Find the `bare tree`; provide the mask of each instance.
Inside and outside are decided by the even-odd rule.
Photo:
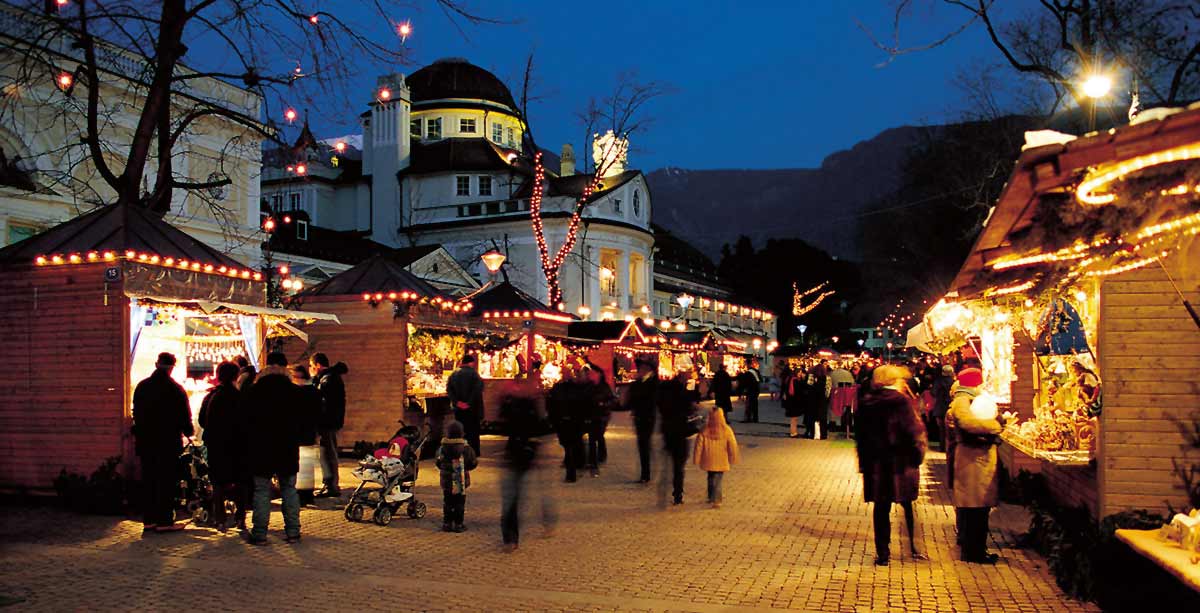
[[[38,153],[53,158],[65,180],[86,188],[88,204],[132,204],[168,211],[178,189],[206,203],[218,218],[228,214],[217,196],[233,183],[221,164],[232,153],[257,156],[261,140],[278,140],[279,130],[274,118],[295,118],[295,110],[286,115],[283,108],[326,105],[356,71],[373,63],[394,64],[408,61],[396,16],[412,10],[403,0],[364,0],[353,4],[370,13],[371,24],[386,24],[395,31],[391,37],[372,37],[372,29],[342,15],[335,9],[310,11],[308,2],[285,0],[29,0],[0,3],[0,118],[12,122],[33,107],[36,118],[60,124],[69,138],[58,150]],[[189,140],[211,137],[215,122],[238,126],[244,131],[217,148],[209,164],[196,164],[193,151],[187,165],[216,168],[206,176],[191,176],[180,160]],[[454,18],[474,23],[488,21],[467,11],[454,0],[429,0]],[[229,104],[230,98],[241,98],[245,104]]]
[[[574,249],[583,212],[600,190],[605,174],[616,164],[625,160],[629,135],[646,127],[652,121],[645,109],[652,101],[671,92],[664,83],[639,81],[635,72],[625,72],[618,75],[616,86],[612,94],[601,100],[592,99],[578,116],[589,133],[605,129],[613,134],[614,138],[607,140],[598,153],[591,178],[572,208],[564,241],[552,252],[545,238],[541,202],[546,184],[545,169],[542,163],[542,154],[533,137],[532,129],[526,129],[526,143],[534,158],[533,194],[531,198],[531,221],[539,253],[540,266],[547,282],[549,305],[559,305],[563,299],[560,276],[563,264]],[[522,113],[528,119],[528,102],[534,98],[530,92],[531,84],[535,81],[533,55],[528,59],[523,80]],[[584,168],[586,174],[586,150],[580,153],[585,157]]]
[[[1097,71],[1121,70],[1128,73],[1136,84],[1133,89],[1144,89],[1152,102],[1175,106],[1200,95],[1200,9],[1195,0],[1042,0],[1025,14],[1005,13],[996,0],[899,0],[895,9],[890,42],[876,37],[865,25],[859,24],[876,46],[888,54],[889,62],[900,56],[941,46],[973,27],[982,27],[1008,67],[1037,80],[1051,94],[1051,112],[1068,97],[1084,107],[1086,98],[1081,86],[1082,76]],[[931,9],[945,8],[963,15],[960,25],[932,41],[908,45],[902,43],[901,27],[921,5]]]

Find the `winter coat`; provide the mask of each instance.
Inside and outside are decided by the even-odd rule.
[[[298,385],[297,389],[299,402],[295,408],[297,423],[297,444],[301,446],[310,446],[317,443],[318,431],[324,409],[324,400],[320,391],[312,385]]]
[[[200,411],[198,421],[203,431],[203,441],[207,449],[211,479],[214,484],[224,484],[239,481],[246,471],[247,453],[246,437],[247,433],[247,420],[241,400],[242,395],[233,384],[220,384],[209,391],[203,401]]]
[[[583,432],[584,416],[582,412],[584,405],[584,386],[575,381],[563,379],[558,382],[551,388],[547,400],[547,407],[550,420],[561,441],[567,440]]]
[[[647,377],[635,379],[627,388],[625,402],[626,408],[632,412],[634,421],[640,424],[653,426],[656,420],[657,412],[657,406],[658,380],[654,373],[650,373]]]
[[[931,416],[935,418],[944,418],[949,408],[951,397],[950,391],[955,382],[953,377],[943,375],[939,374],[934,380],[930,390],[934,401]]]
[[[612,390],[606,383],[594,383],[588,382],[583,384],[586,397],[586,416],[587,424],[592,428],[604,428],[611,418],[611,411],[616,399]]]
[[[461,458],[463,462],[463,481],[462,486],[464,490],[470,486],[470,471],[475,469],[477,465],[477,459],[474,450],[468,446],[464,438],[444,438],[435,456],[435,464],[440,473],[440,484],[444,492],[450,492],[454,484],[453,461]]]
[[[660,382],[658,402],[662,435],[666,449],[677,454],[682,448],[682,453],[686,455],[686,440],[689,435],[687,428],[688,419],[698,399],[695,392],[687,389],[685,384],[676,380]]]
[[[856,415],[856,445],[860,472],[863,476],[865,501],[881,503],[912,501],[918,497],[921,466],[927,446],[926,430],[905,395],[895,390],[885,388],[873,391],[866,396]]]
[[[971,404],[979,392],[978,388],[968,388],[960,387],[956,393],[946,417],[947,429],[954,437],[954,471],[953,500],[955,507],[962,508],[992,507],[997,505],[999,484],[996,442],[1003,428],[997,418],[980,418],[971,412]]]
[[[483,399],[484,383],[476,369],[468,366],[463,366],[452,373],[447,382],[446,390],[450,400],[452,411],[471,411],[477,418],[483,416]],[[459,406],[460,402],[468,404],[467,408]]]
[[[728,372],[722,369],[717,371],[713,377],[712,384],[712,391],[715,399],[719,405],[726,406],[730,403],[733,389],[733,381]]]
[[[758,396],[761,388],[761,376],[758,372],[751,369],[747,369],[738,375],[738,379],[739,389],[742,394],[746,396]]]
[[[316,376],[314,384],[321,394],[323,400],[322,413],[317,427],[323,431],[334,431],[342,429],[344,425],[346,406],[345,386],[342,376],[348,373],[348,368],[344,362],[338,362]]]
[[[706,426],[696,437],[694,449],[694,463],[701,469],[708,472],[724,472],[729,471],[732,465],[740,461],[740,454],[734,431],[725,421],[723,413],[719,408],[714,408],[709,417],[709,422]]]
[[[805,374],[801,373],[796,373],[790,375],[783,381],[782,404],[785,411],[785,416],[790,418],[795,417],[800,417],[804,415],[804,399],[807,393],[807,388],[804,381]]]
[[[164,370],[159,369],[138,384],[133,395],[133,428],[137,455],[144,458],[166,458],[173,461],[183,453],[182,436],[190,436],[194,434],[188,397],[183,388]]]
[[[299,389],[290,380],[285,368],[277,366],[267,366],[258,376],[247,392],[244,399],[249,422],[250,466],[253,475],[261,477],[293,475],[299,472],[299,439],[301,421],[296,414],[296,407],[302,403]]]

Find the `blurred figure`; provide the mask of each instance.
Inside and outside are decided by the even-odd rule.
[[[904,510],[912,557],[921,560],[928,558],[917,548],[915,520],[912,503],[918,496],[921,466],[927,446],[926,431],[910,402],[914,395],[906,384],[911,375],[904,367],[882,366],[874,370],[873,381],[874,387],[859,410],[857,421],[856,443],[860,472],[863,476],[864,500],[874,504],[873,511],[876,565],[887,566],[890,555],[890,516],[893,503],[899,503]]]
[[[225,501],[231,494],[238,510],[236,523],[240,529],[245,530],[245,517],[249,506],[251,490],[247,489],[245,474],[246,454],[246,421],[240,401],[240,395],[235,385],[239,375],[239,367],[233,362],[222,362],[216,369],[217,385],[208,392],[202,403],[198,418],[198,422],[203,431],[203,441],[207,449],[210,474],[213,491],[211,515],[220,532],[227,531]]]
[[[722,361],[713,377],[712,384],[712,389],[715,405],[723,410],[728,422],[728,415],[733,409],[732,404],[733,380],[730,376],[723,362]]]
[[[640,356],[635,360],[636,378],[627,388],[625,403],[627,409],[631,411],[635,427],[640,466],[639,483],[649,483],[651,474],[651,456],[652,438],[657,418],[657,407],[658,381],[656,364],[647,357]],[[724,377],[729,380],[728,373]],[[718,374],[724,372],[723,368]]]
[[[722,482],[724,474],[730,470],[731,466],[740,460],[739,448],[732,428],[726,423],[723,411],[715,407],[710,411],[705,428],[696,437],[694,453],[694,463],[707,473],[707,500],[714,509],[720,507],[723,500]]]
[[[577,379],[577,366],[571,363],[563,364],[562,377],[551,389],[547,401],[548,412],[559,442],[564,451],[565,481],[571,483],[576,482],[578,469],[583,463],[583,421],[579,412],[581,401],[581,385]]]
[[[998,461],[996,447],[1004,425],[1004,418],[997,414],[995,403],[979,398],[983,379],[981,371],[976,368],[966,368],[958,373],[958,386],[946,417],[948,428],[955,437],[954,453],[955,477],[953,496],[959,528],[962,561],[994,565],[1000,556],[987,551],[988,527],[990,510],[998,503]]]
[[[755,423],[759,422],[758,409],[759,396],[761,389],[761,375],[758,370],[758,362],[752,359],[746,370],[739,374],[738,379],[739,388],[745,399],[744,423]]]
[[[824,439],[828,437],[827,420],[828,402],[831,391],[827,368],[827,361],[823,359],[820,363],[809,369],[806,378],[805,421],[806,437],[812,439]]]
[[[659,384],[659,404],[661,431],[668,463],[664,464],[663,477],[660,481],[659,490],[660,506],[665,506],[667,481],[666,477],[668,465],[671,472],[671,492],[673,505],[683,505],[684,483],[684,474],[688,452],[688,438],[691,434],[688,430],[688,420],[695,408],[698,399],[695,393],[687,389],[687,371],[680,371],[670,380]]]
[[[585,429],[588,441],[588,465],[592,477],[599,477],[599,466],[607,461],[607,450],[605,435],[615,397],[611,388],[608,384],[603,372],[599,367],[589,364],[583,370],[584,376],[582,380],[585,417]]]
[[[947,451],[950,437],[946,429],[946,416],[951,400],[951,389],[955,382],[955,375],[953,367],[945,364],[933,381],[930,392],[933,402],[931,413],[931,420],[936,426],[938,440],[942,451]],[[949,464],[952,460],[948,455],[947,460]]]
[[[445,435],[435,457],[435,464],[440,472],[440,483],[443,493],[443,531],[460,533],[465,531],[465,494],[470,485],[470,472],[477,467],[477,457],[464,437],[464,426],[456,421],[450,421],[445,428]]]
[[[541,395],[540,368],[535,366],[526,377],[512,381],[502,392],[500,414],[507,440],[504,452],[505,473],[501,483],[502,500],[501,521],[502,538],[506,551],[511,552],[518,548],[520,533],[520,508],[525,488],[530,485],[534,496],[541,495],[542,523],[547,532],[552,532],[556,521],[556,514],[548,488],[537,479],[538,470],[536,465],[541,443],[539,436],[544,430],[542,417],[537,408],[537,403]]]

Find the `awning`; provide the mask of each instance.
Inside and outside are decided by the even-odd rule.
[[[925,353],[935,354],[938,353],[927,345],[932,340],[927,323],[923,321],[909,330],[906,337],[905,346],[917,349]]]
[[[290,321],[330,321],[341,324],[339,318],[333,314],[258,306],[224,302],[181,299],[139,294],[127,292],[126,295],[131,298],[171,304],[192,306],[207,314],[232,314],[266,316],[275,317]]]

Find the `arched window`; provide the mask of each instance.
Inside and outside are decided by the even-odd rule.
[[[635,190],[633,196],[633,213],[636,218],[640,218],[640,212],[641,208],[640,201],[640,190]]]

